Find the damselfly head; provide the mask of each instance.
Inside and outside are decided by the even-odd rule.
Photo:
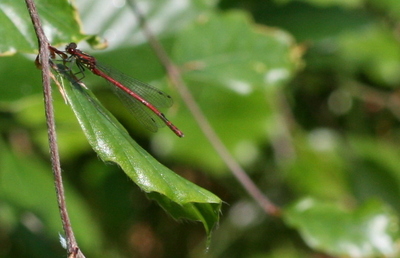
[[[76,53],[77,49],[77,44],[73,42],[69,43],[66,47],[66,52],[70,54],[72,54]]]

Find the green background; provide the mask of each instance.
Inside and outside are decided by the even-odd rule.
[[[393,257],[399,256],[400,168],[399,134],[400,102],[398,88],[400,84],[400,2],[393,0],[288,0],[262,1],[253,0],[139,1],[139,6],[146,15],[150,27],[181,71],[186,84],[222,141],[263,193],[283,210],[279,217],[266,214],[235,179],[204,136],[143,36],[129,5],[111,5],[111,1],[77,1],[77,6],[71,6],[65,1],[37,1],[38,10],[50,42],[61,49],[69,42],[76,41],[82,49],[110,66],[163,90],[174,98],[174,106],[162,112],[186,134],[181,140],[165,127],[154,134],[143,128],[111,93],[102,79],[86,73],[85,83],[126,128],[134,140],[161,163],[181,176],[215,194],[223,201],[218,226],[213,230],[209,247],[204,225],[183,219],[176,221],[154,201],[157,197],[146,195],[119,167],[92,150],[70,106],[66,105],[57,88],[53,87],[58,137],[69,211],[78,243],[86,257]],[[0,257],[64,257],[66,252],[58,242],[62,229],[56,203],[49,158],[40,71],[34,65],[37,43],[25,5],[12,0],[1,0],[0,5],[0,230]],[[109,49],[93,50],[102,46],[103,38],[108,41]]]

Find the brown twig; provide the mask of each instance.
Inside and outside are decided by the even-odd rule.
[[[139,22],[148,41],[166,70],[171,81],[177,88],[182,98],[194,117],[203,132],[219,155],[236,178],[263,209],[268,214],[276,216],[280,215],[280,209],[267,198],[254,183],[240,165],[236,161],[229,152],[208,121],[206,117],[200,108],[186,85],[182,79],[181,73],[177,66],[172,62],[163,47],[155,37],[147,25],[146,19],[136,5],[135,0],[132,0],[127,2],[129,2],[135,14],[138,18]]]
[[[373,104],[379,107],[383,107],[387,109],[395,116],[397,120],[400,120],[400,95],[398,91],[391,92],[387,92],[380,90],[374,88],[356,81],[352,81],[348,88],[348,92],[352,96],[361,100],[368,104]]]
[[[42,72],[42,79],[44,94],[45,112],[48,130],[48,135],[51,159],[52,169],[55,182],[55,186],[58,204],[63,227],[65,233],[69,257],[77,257],[81,258],[85,256],[80,251],[73,232],[67,210],[64,192],[58,149],[54,117],[54,111],[52,103],[52,96],[50,80],[50,75],[51,73],[49,63],[50,53],[49,49],[50,45],[47,38],[44,33],[36,7],[33,0],[25,0],[38,40],[39,48],[39,55],[37,60],[39,61]]]

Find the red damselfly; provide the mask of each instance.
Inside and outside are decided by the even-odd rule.
[[[101,64],[92,56],[78,49],[76,43],[71,43],[66,46],[66,53],[53,49],[52,50],[61,56],[65,62],[68,61],[74,60],[82,73],[86,68],[94,74],[104,78],[106,80],[112,85],[115,93],[129,109],[138,120],[149,130],[155,132],[160,127],[167,125],[178,137],[182,137],[185,135],[176,126],[171,123],[159,109],[172,106],[172,98],[167,94],[150,85],[142,82]],[[67,56],[65,53],[69,54],[71,56]]]

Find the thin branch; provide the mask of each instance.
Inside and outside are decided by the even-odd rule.
[[[250,178],[244,170],[236,161],[229,152],[210,124],[206,117],[200,108],[186,85],[182,79],[181,73],[177,66],[172,62],[163,47],[155,37],[147,25],[146,19],[139,9],[134,0],[132,0],[127,2],[129,2],[135,14],[138,18],[141,26],[146,37],[152,48],[163,65],[164,66],[171,81],[176,87],[185,103],[191,112],[203,132],[219,155],[236,178],[263,209],[268,214],[276,216],[280,215],[280,209],[267,198],[260,190]]]
[[[70,257],[77,257],[81,258],[85,256],[80,251],[73,232],[67,210],[63,185],[62,180],[62,176],[56,134],[54,116],[54,111],[52,103],[52,96],[50,80],[50,76],[51,72],[48,60],[50,59],[49,43],[47,38],[44,33],[36,7],[33,0],[25,0],[37,37],[38,37],[39,51],[38,61],[42,70],[42,80],[44,92],[45,113],[47,122],[49,143],[52,167],[55,182],[55,186],[58,204],[63,227],[65,233],[67,244],[67,250]]]
[[[373,88],[364,84],[354,81],[350,85],[350,89],[348,92],[354,97],[360,99],[365,102],[374,104],[387,109],[396,117],[396,119],[400,121],[400,101],[399,92],[387,92]]]

